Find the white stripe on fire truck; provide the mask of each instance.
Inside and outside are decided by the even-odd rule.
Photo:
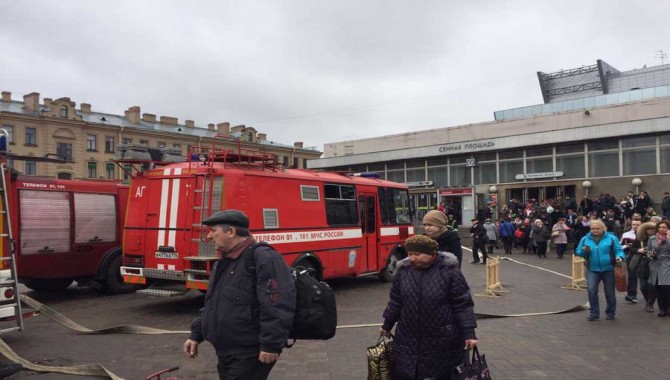
[[[168,241],[167,245],[171,247],[175,247],[176,234],[177,222],[177,218],[179,202],[180,186],[180,178],[176,178],[172,180],[172,189],[170,205],[170,213],[169,224],[168,226],[170,229],[168,233]],[[180,175],[182,170],[181,168],[177,168],[173,170],[175,175]]]
[[[399,227],[382,227],[380,230],[380,236],[395,236],[399,235],[400,231]]]
[[[408,233],[413,235],[415,233],[414,231],[414,227],[412,226],[410,227],[408,227]]]
[[[157,248],[165,244],[165,231],[167,215],[167,201],[170,181],[167,177],[162,180],[161,194],[160,209],[158,231]],[[170,174],[171,169],[164,169],[163,174],[166,176]]]
[[[295,232],[283,232],[279,231],[270,233],[264,233],[252,234],[257,241],[264,241],[273,244],[280,244],[302,242],[322,241],[358,238],[362,238],[362,233],[360,228],[354,229],[326,230],[319,230]]]

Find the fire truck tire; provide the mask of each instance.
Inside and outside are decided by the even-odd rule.
[[[397,271],[397,265],[399,261],[403,259],[402,255],[396,251],[389,256],[387,264],[385,268],[380,272],[379,276],[381,280],[385,282],[389,282],[393,280],[393,278]]]
[[[35,291],[42,292],[58,292],[64,290],[69,287],[73,283],[73,279],[69,278],[51,279],[37,279],[33,278],[25,281],[24,285],[31,289]]]
[[[110,260],[105,271],[105,277],[103,281],[102,293],[112,295],[132,292],[138,289],[134,284],[128,284],[123,281],[123,278],[120,273],[120,269],[122,258],[120,254]]]

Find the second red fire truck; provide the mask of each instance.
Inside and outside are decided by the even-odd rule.
[[[321,279],[377,273],[386,282],[394,275],[397,261],[406,257],[403,241],[414,233],[410,215],[408,188],[402,184],[361,176],[285,168],[276,164],[274,156],[266,153],[243,150],[238,144],[237,149],[220,149],[215,145],[210,149],[198,149],[191,153],[188,162],[177,163],[142,171],[134,175],[131,185],[124,234],[122,276],[127,283],[146,284],[148,280],[164,280],[183,283],[189,289],[205,290],[213,264],[219,256],[212,243],[206,239],[208,231],[200,222],[213,213],[224,209],[238,209],[249,215],[251,232],[256,240],[268,242],[276,248],[291,266],[309,268]],[[147,163],[137,159],[143,154],[133,151],[133,158],[125,160],[125,165]]]

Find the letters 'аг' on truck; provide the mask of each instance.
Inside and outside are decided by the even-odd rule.
[[[250,220],[250,231],[256,240],[268,242],[276,248],[291,266],[309,268],[319,279],[376,274],[388,282],[395,273],[397,261],[405,257],[404,240],[415,233],[410,217],[408,188],[403,184],[378,179],[337,173],[287,168],[277,164],[274,155],[260,152],[244,151],[236,139],[232,149],[220,149],[215,138],[211,148],[193,147],[187,161],[138,172],[132,178],[124,237],[124,257],[121,272],[126,282],[145,284],[155,279],[186,283],[186,288],[205,290],[211,269],[220,254],[206,238],[209,229],[200,222],[213,213],[224,209],[237,209],[246,213]]]

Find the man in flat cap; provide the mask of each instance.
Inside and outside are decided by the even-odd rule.
[[[190,338],[183,344],[186,355],[194,359],[198,353],[198,345],[205,339],[214,345],[218,359],[217,367],[220,379],[233,380],[247,380],[266,379],[277,360],[289,336],[293,322],[296,300],[296,292],[291,270],[279,253],[269,246],[258,246],[255,250],[249,249],[256,242],[249,232],[249,220],[245,214],[237,210],[226,210],[214,214],[201,223],[211,227],[208,237],[223,254],[213,267],[202,315],[192,322]]]

